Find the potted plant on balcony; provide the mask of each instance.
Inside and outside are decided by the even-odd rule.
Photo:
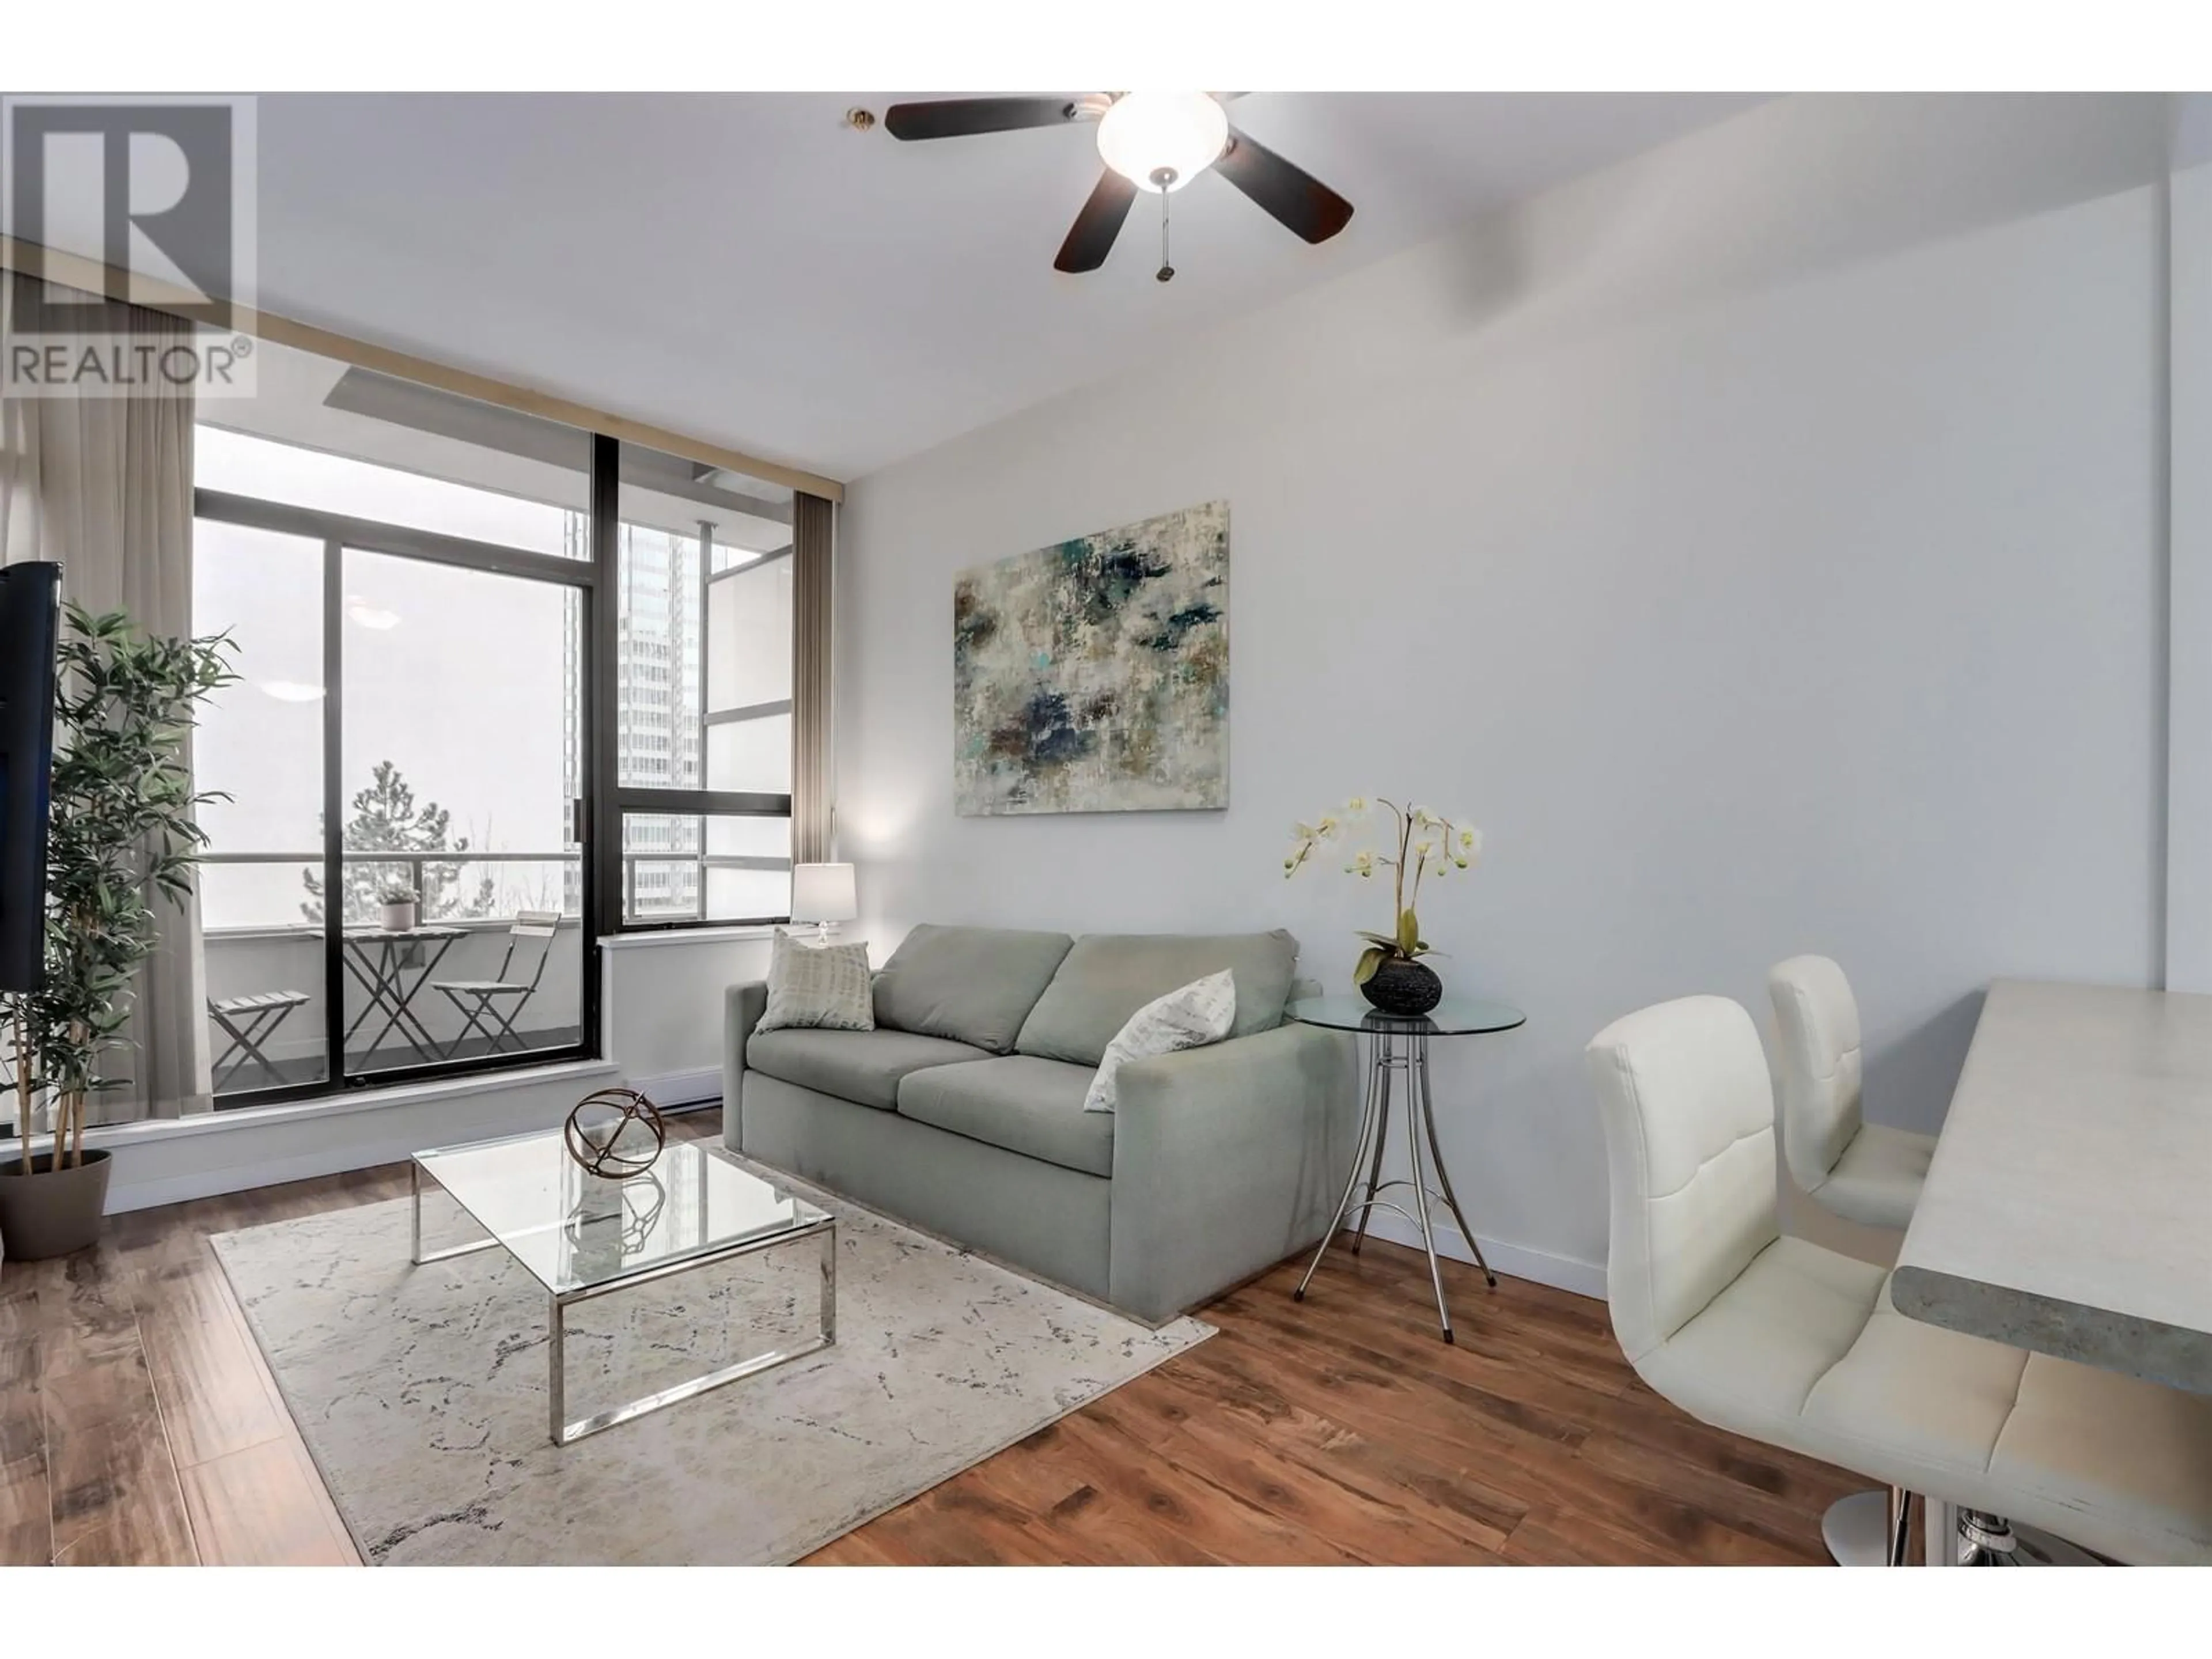
[[[404,882],[387,882],[379,889],[382,930],[390,933],[409,933],[416,927],[420,896],[412,886]]]
[[[9,996],[0,1012],[11,1036],[21,1160],[0,1165],[0,1231],[8,1257],[32,1260],[69,1253],[95,1240],[105,1206],[110,1154],[82,1146],[88,1097],[116,1081],[102,1074],[102,1060],[124,1042],[132,978],[158,940],[155,896],[189,897],[193,865],[207,838],[193,817],[198,807],[222,795],[194,792],[183,750],[199,702],[232,679],[228,638],[182,639],[145,636],[120,612],[95,616],[71,604],[59,650],[49,835],[44,982],[38,991]],[[51,1107],[52,1149],[34,1156],[32,1133],[41,1103]]]

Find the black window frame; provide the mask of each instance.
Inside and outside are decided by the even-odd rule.
[[[789,853],[781,861],[708,854],[701,847],[701,916],[635,920],[626,913],[624,820],[629,814],[701,817],[760,817],[790,820],[795,816],[793,793],[649,787],[621,785],[618,725],[620,619],[613,596],[619,591],[621,441],[604,434],[592,434],[590,518],[599,591],[608,598],[594,612],[597,635],[589,655],[594,665],[594,740],[586,746],[595,760],[590,769],[591,860],[599,867],[587,889],[598,896],[597,930],[600,937],[788,925],[789,914],[736,918],[705,916],[705,872],[719,864],[736,867],[791,866]],[[761,568],[760,559],[718,573],[701,550],[701,679],[706,679],[706,590],[720,579]],[[705,727],[729,716],[710,717],[701,708],[703,773]],[[767,556],[770,561],[792,556],[787,548]]]
[[[321,872],[326,895],[343,890],[343,561],[347,548],[559,585],[575,594],[579,604],[579,789],[572,834],[580,861],[579,1041],[572,1044],[406,1065],[349,1076],[343,1050],[347,980],[342,915],[326,915],[322,938],[322,996],[327,1011],[325,1078],[224,1092],[215,1097],[216,1111],[229,1111],[445,1079],[601,1058],[602,938],[788,925],[788,914],[737,918],[706,916],[705,872],[717,866],[789,869],[794,860],[711,854],[699,848],[701,915],[637,920],[626,914],[624,817],[634,813],[700,818],[757,817],[794,820],[793,793],[622,786],[620,777],[620,439],[590,431],[588,495],[590,557],[580,560],[218,489],[194,487],[193,517],[320,543],[324,680]],[[715,582],[794,555],[788,547],[718,572],[702,550],[701,579],[702,768],[708,726],[795,712],[795,697],[708,714],[703,707],[707,650],[705,592]],[[269,856],[214,854],[210,863],[270,862]]]

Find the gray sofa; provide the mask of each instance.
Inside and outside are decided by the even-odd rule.
[[[1342,1192],[1358,1123],[1352,1042],[1344,1035],[1283,1022],[1297,948],[1287,933],[1214,937],[1064,934],[923,925],[911,932],[875,979],[875,1030],[754,1030],[766,1005],[763,984],[732,986],[726,998],[724,1139],[731,1149],[1158,1323],[1316,1242]],[[1238,1015],[1228,1041],[1126,1066],[1115,1113],[1085,1113],[1081,1103],[1105,1048],[1139,1006],[1183,984],[1226,968],[1236,976]]]

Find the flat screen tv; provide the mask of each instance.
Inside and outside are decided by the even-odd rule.
[[[43,975],[43,927],[58,637],[60,566],[51,562],[30,562],[0,566],[0,991],[26,992],[39,989]]]

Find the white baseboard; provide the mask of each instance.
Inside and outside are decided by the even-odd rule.
[[[661,1108],[722,1103],[724,1079],[719,1067],[627,1079],[626,1085],[643,1094]]]
[[[1500,1275],[1518,1278],[1601,1300],[1606,1297],[1605,1267],[1486,1237],[1479,1241],[1491,1269]],[[1389,1212],[1376,1212],[1370,1224],[1370,1236],[1419,1249],[1421,1242],[1417,1227]],[[1474,1256],[1448,1223],[1435,1229],[1438,1255],[1471,1264]]]

